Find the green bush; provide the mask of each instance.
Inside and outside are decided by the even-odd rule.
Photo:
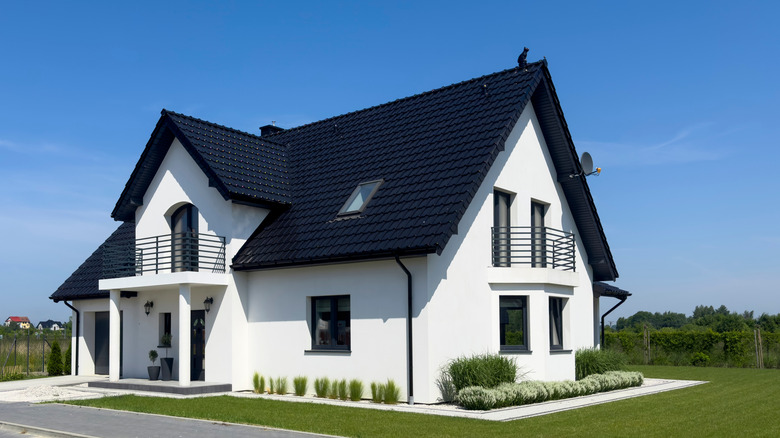
[[[700,366],[704,367],[708,365],[710,361],[710,357],[705,353],[697,352],[692,355],[690,359],[690,364],[694,366]]]
[[[255,394],[259,394],[264,391],[263,390],[262,386],[261,388],[260,376],[258,372],[253,373],[253,380],[252,378],[253,384],[253,391]]]
[[[323,398],[327,397],[330,386],[330,382],[327,377],[323,377],[315,379],[314,386],[315,393],[317,397]]]
[[[47,365],[47,371],[49,376],[58,376],[62,375],[63,367],[63,360],[61,350],[58,342],[54,341],[51,346],[51,350],[49,358]]]
[[[272,377],[269,377],[269,394],[273,394],[275,393],[275,389],[274,380]]]
[[[339,394],[338,390],[339,382],[338,380],[333,380],[331,383],[327,394],[328,398],[333,399],[338,399],[338,394]]]
[[[488,388],[472,386],[459,391],[455,399],[458,404],[469,410],[485,410],[510,406],[516,406],[553,400],[562,399],[642,385],[643,379],[642,374],[637,372],[615,371],[610,371],[602,374],[592,374],[578,381],[545,382],[535,381],[525,381],[518,383],[504,383],[494,388]]]
[[[63,359],[63,373],[66,375],[71,375],[72,371],[71,360],[72,362],[72,355],[71,344],[69,341],[68,346]]]
[[[353,379],[349,383],[349,399],[353,401],[360,401],[362,398],[364,390],[364,386],[361,380]]]
[[[479,386],[485,388],[493,388],[502,383],[513,383],[517,380],[518,369],[514,360],[507,357],[496,354],[484,354],[468,357],[461,357],[451,361],[445,371],[457,391],[470,386]]]
[[[395,404],[399,401],[400,395],[400,389],[393,380],[388,379],[387,383],[384,385],[384,389],[383,400],[385,404]]]
[[[338,381],[338,387],[337,391],[339,399],[344,401],[348,400],[349,397],[348,386],[346,379],[341,379],[343,380]]]
[[[376,382],[372,382],[371,385],[372,402],[376,403],[380,403],[384,400],[385,385]]]
[[[276,393],[280,395],[284,395],[287,394],[288,384],[287,378],[285,377],[280,377],[278,378],[277,378],[275,383],[276,387]]]
[[[303,376],[298,376],[293,379],[294,393],[298,396],[304,396],[308,388],[308,381],[307,377]]]
[[[626,356],[616,351],[593,348],[581,349],[575,352],[575,370],[576,380],[580,380],[589,375],[594,374],[600,374],[609,371],[625,370],[627,360]]]

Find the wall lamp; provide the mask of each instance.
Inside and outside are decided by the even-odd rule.
[[[211,306],[213,303],[213,297],[207,297],[204,301],[204,307],[207,314],[210,310]]]
[[[147,301],[144,305],[145,312],[147,316],[148,316],[150,312],[153,307],[153,302],[151,301]]]

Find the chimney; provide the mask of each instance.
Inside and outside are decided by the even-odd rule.
[[[275,125],[275,121],[272,121],[272,124],[260,127],[261,135],[261,137],[266,137],[282,131],[285,129],[278,127]]]

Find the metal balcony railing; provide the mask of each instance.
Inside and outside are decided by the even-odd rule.
[[[525,265],[533,267],[543,267],[568,271],[575,271],[575,235],[571,233],[547,227],[492,227],[492,262],[494,267],[506,267],[514,265]]]
[[[163,273],[193,271],[220,273],[225,273],[225,237],[186,232],[169,234],[137,239],[132,244],[116,245],[106,245],[103,250],[102,278],[105,279],[149,275]]]

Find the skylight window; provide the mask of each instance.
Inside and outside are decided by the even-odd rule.
[[[339,212],[339,215],[343,215],[356,214],[362,212],[381,184],[382,184],[383,180],[376,180],[374,181],[364,182],[358,185]]]

